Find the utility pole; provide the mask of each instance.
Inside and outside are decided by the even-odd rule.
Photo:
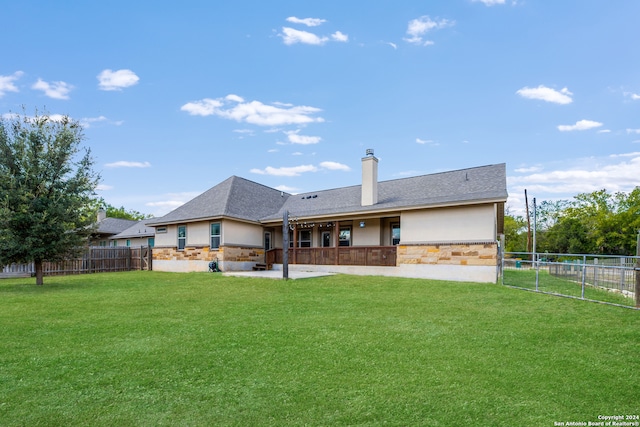
[[[531,225],[529,207],[527,194],[527,190],[526,189],[524,190],[525,198],[526,211],[527,219],[527,249],[526,247],[527,252],[531,253],[532,251],[531,245],[532,237]]]

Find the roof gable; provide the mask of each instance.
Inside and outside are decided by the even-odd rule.
[[[290,195],[274,189],[237,176],[232,176],[164,216],[145,221],[146,225],[157,225],[221,217],[230,217],[245,220],[258,222],[261,217],[278,211]]]
[[[147,237],[153,237],[155,234],[155,229],[152,227],[146,226],[146,222],[149,220],[140,220],[121,232],[109,238],[114,239],[130,238]]]
[[[132,220],[128,220],[124,219],[107,217],[100,221],[97,228],[96,233],[101,234],[117,234],[134,225],[138,221]]]

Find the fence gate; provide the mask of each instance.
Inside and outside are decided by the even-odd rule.
[[[140,249],[140,269],[142,270],[146,270],[151,271],[152,269],[152,250],[151,246],[142,246]]]

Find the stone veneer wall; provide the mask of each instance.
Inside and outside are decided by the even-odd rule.
[[[212,250],[208,247],[188,246],[183,250],[179,251],[176,247],[154,247],[152,252],[154,260],[179,261],[212,261],[216,259],[221,262],[249,262],[260,263],[264,262],[264,249],[258,248],[249,248],[230,246],[223,246],[216,250]]]
[[[439,265],[443,265],[496,266],[498,261],[497,242],[486,241],[488,242],[463,242],[441,243],[431,243],[404,245],[397,246],[397,258],[396,265],[408,264]]]

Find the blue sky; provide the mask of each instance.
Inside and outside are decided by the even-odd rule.
[[[379,159],[379,180],[385,180],[504,162],[507,167],[510,212],[524,213],[524,189],[538,200],[569,199],[579,193],[603,189],[629,192],[640,182],[640,1],[531,0],[353,1],[163,1],[51,2],[23,0],[3,3],[0,36],[4,41],[0,72],[0,114],[41,111],[70,116],[84,124],[86,140],[102,177],[99,193],[110,204],[160,216],[234,174],[287,192],[296,193],[360,184],[360,160],[371,147]]]

